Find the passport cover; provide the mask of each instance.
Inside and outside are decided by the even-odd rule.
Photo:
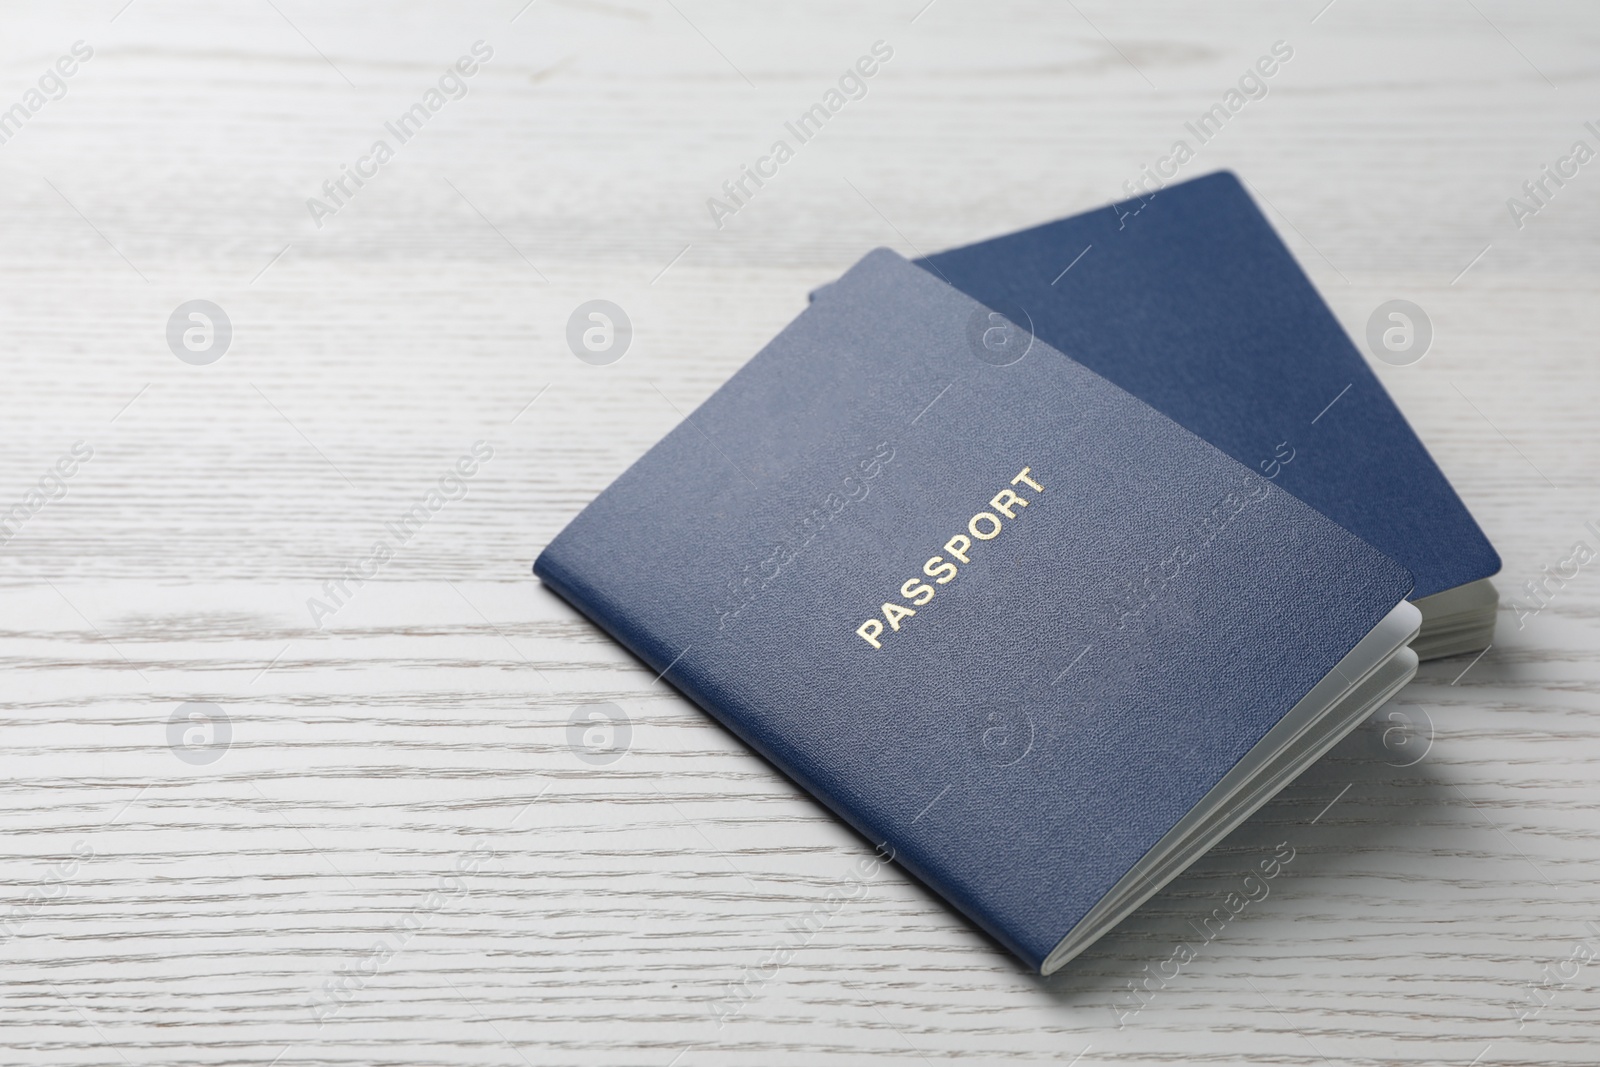
[[[1221,172],[1166,187],[1154,194],[927,257],[917,263],[978,300],[1013,315],[1020,306],[1036,336],[1143,400],[1247,466],[1274,476],[1277,484],[1409,568],[1416,578],[1415,599],[1497,574],[1502,562],[1452,487],[1235,174]]]
[[[1037,971],[1060,939],[1274,724],[1412,589],[1406,569],[1114,385],[1035,339],[1019,360],[999,367],[980,355],[992,312],[886,249],[871,253],[589,505],[537,558],[535,573],[689,697]]]

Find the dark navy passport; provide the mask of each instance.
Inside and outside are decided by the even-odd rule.
[[[1129,201],[927,257],[917,263],[978,300],[1030,322],[1036,336],[1125,389],[1247,466],[1273,476],[1278,485],[1408,567],[1416,578],[1415,599],[1495,575],[1501,561],[1472,516],[1278,236],[1233,174],[1222,172],[1166,187],[1148,199]]]
[[[1407,569],[1102,377],[1026,335],[999,358],[985,336],[1000,321],[991,311],[890,251],[870,254],[580,513],[537,558],[535,573],[666,679],[1036,970],[1082,917],[1413,588]]]

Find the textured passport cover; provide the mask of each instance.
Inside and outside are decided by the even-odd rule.
[[[1495,550],[1310,282],[1233,174],[1222,172],[1167,187],[1148,199],[1115,205],[928,257],[917,262],[965,293],[1002,311],[1021,306],[1038,337],[1137,396],[1252,469],[1276,473],[1277,484],[1412,570],[1418,598],[1495,574],[1502,565]]]
[[[999,367],[977,357],[991,312],[891,252],[873,252],[586,508],[539,556],[534,572],[667,679],[1036,969],[1063,935],[1229,768],[1411,590],[1406,569],[1131,396],[1036,340],[1020,361]],[[859,633],[868,619],[880,621],[876,647]],[[887,602],[915,611],[887,624]]]

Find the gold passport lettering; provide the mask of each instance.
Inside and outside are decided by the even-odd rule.
[[[1007,521],[1019,519],[1020,510],[1029,506],[1028,491],[1039,494],[1045,489],[1031,474],[1031,467],[1024,467],[1010,482],[1011,487],[1001,489],[988,503],[989,510],[981,511],[969,518],[965,533],[955,533],[942,547],[951,559],[941,555],[932,556],[923,564],[922,573],[935,584],[930,584],[918,577],[907,579],[899,588],[899,594],[907,604],[887,601],[881,605],[880,614],[861,622],[855,633],[874,649],[882,649],[886,631],[899,632],[905,620],[917,615],[916,609],[931,603],[936,594],[935,585],[947,585],[958,576],[959,568],[955,560],[964,565],[972,563],[972,553],[983,551],[976,546],[999,537]]]

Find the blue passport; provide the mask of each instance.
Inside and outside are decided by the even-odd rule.
[[[1411,569],[1425,622],[1416,649],[1424,659],[1482,649],[1491,641],[1497,596],[1487,579],[1501,569],[1499,557],[1453,488],[1285,246],[1233,173],[1221,172],[1166,187],[1155,194],[927,257],[917,263],[955,287],[1014,318],[1040,338],[1133,394]]]
[[[1406,646],[1419,622],[1408,569],[1114,384],[889,250],[870,253],[580,513],[540,554],[533,569],[544,582],[1030,967],[1048,974],[1085,949],[1280,789],[1412,676],[1417,660]]]

